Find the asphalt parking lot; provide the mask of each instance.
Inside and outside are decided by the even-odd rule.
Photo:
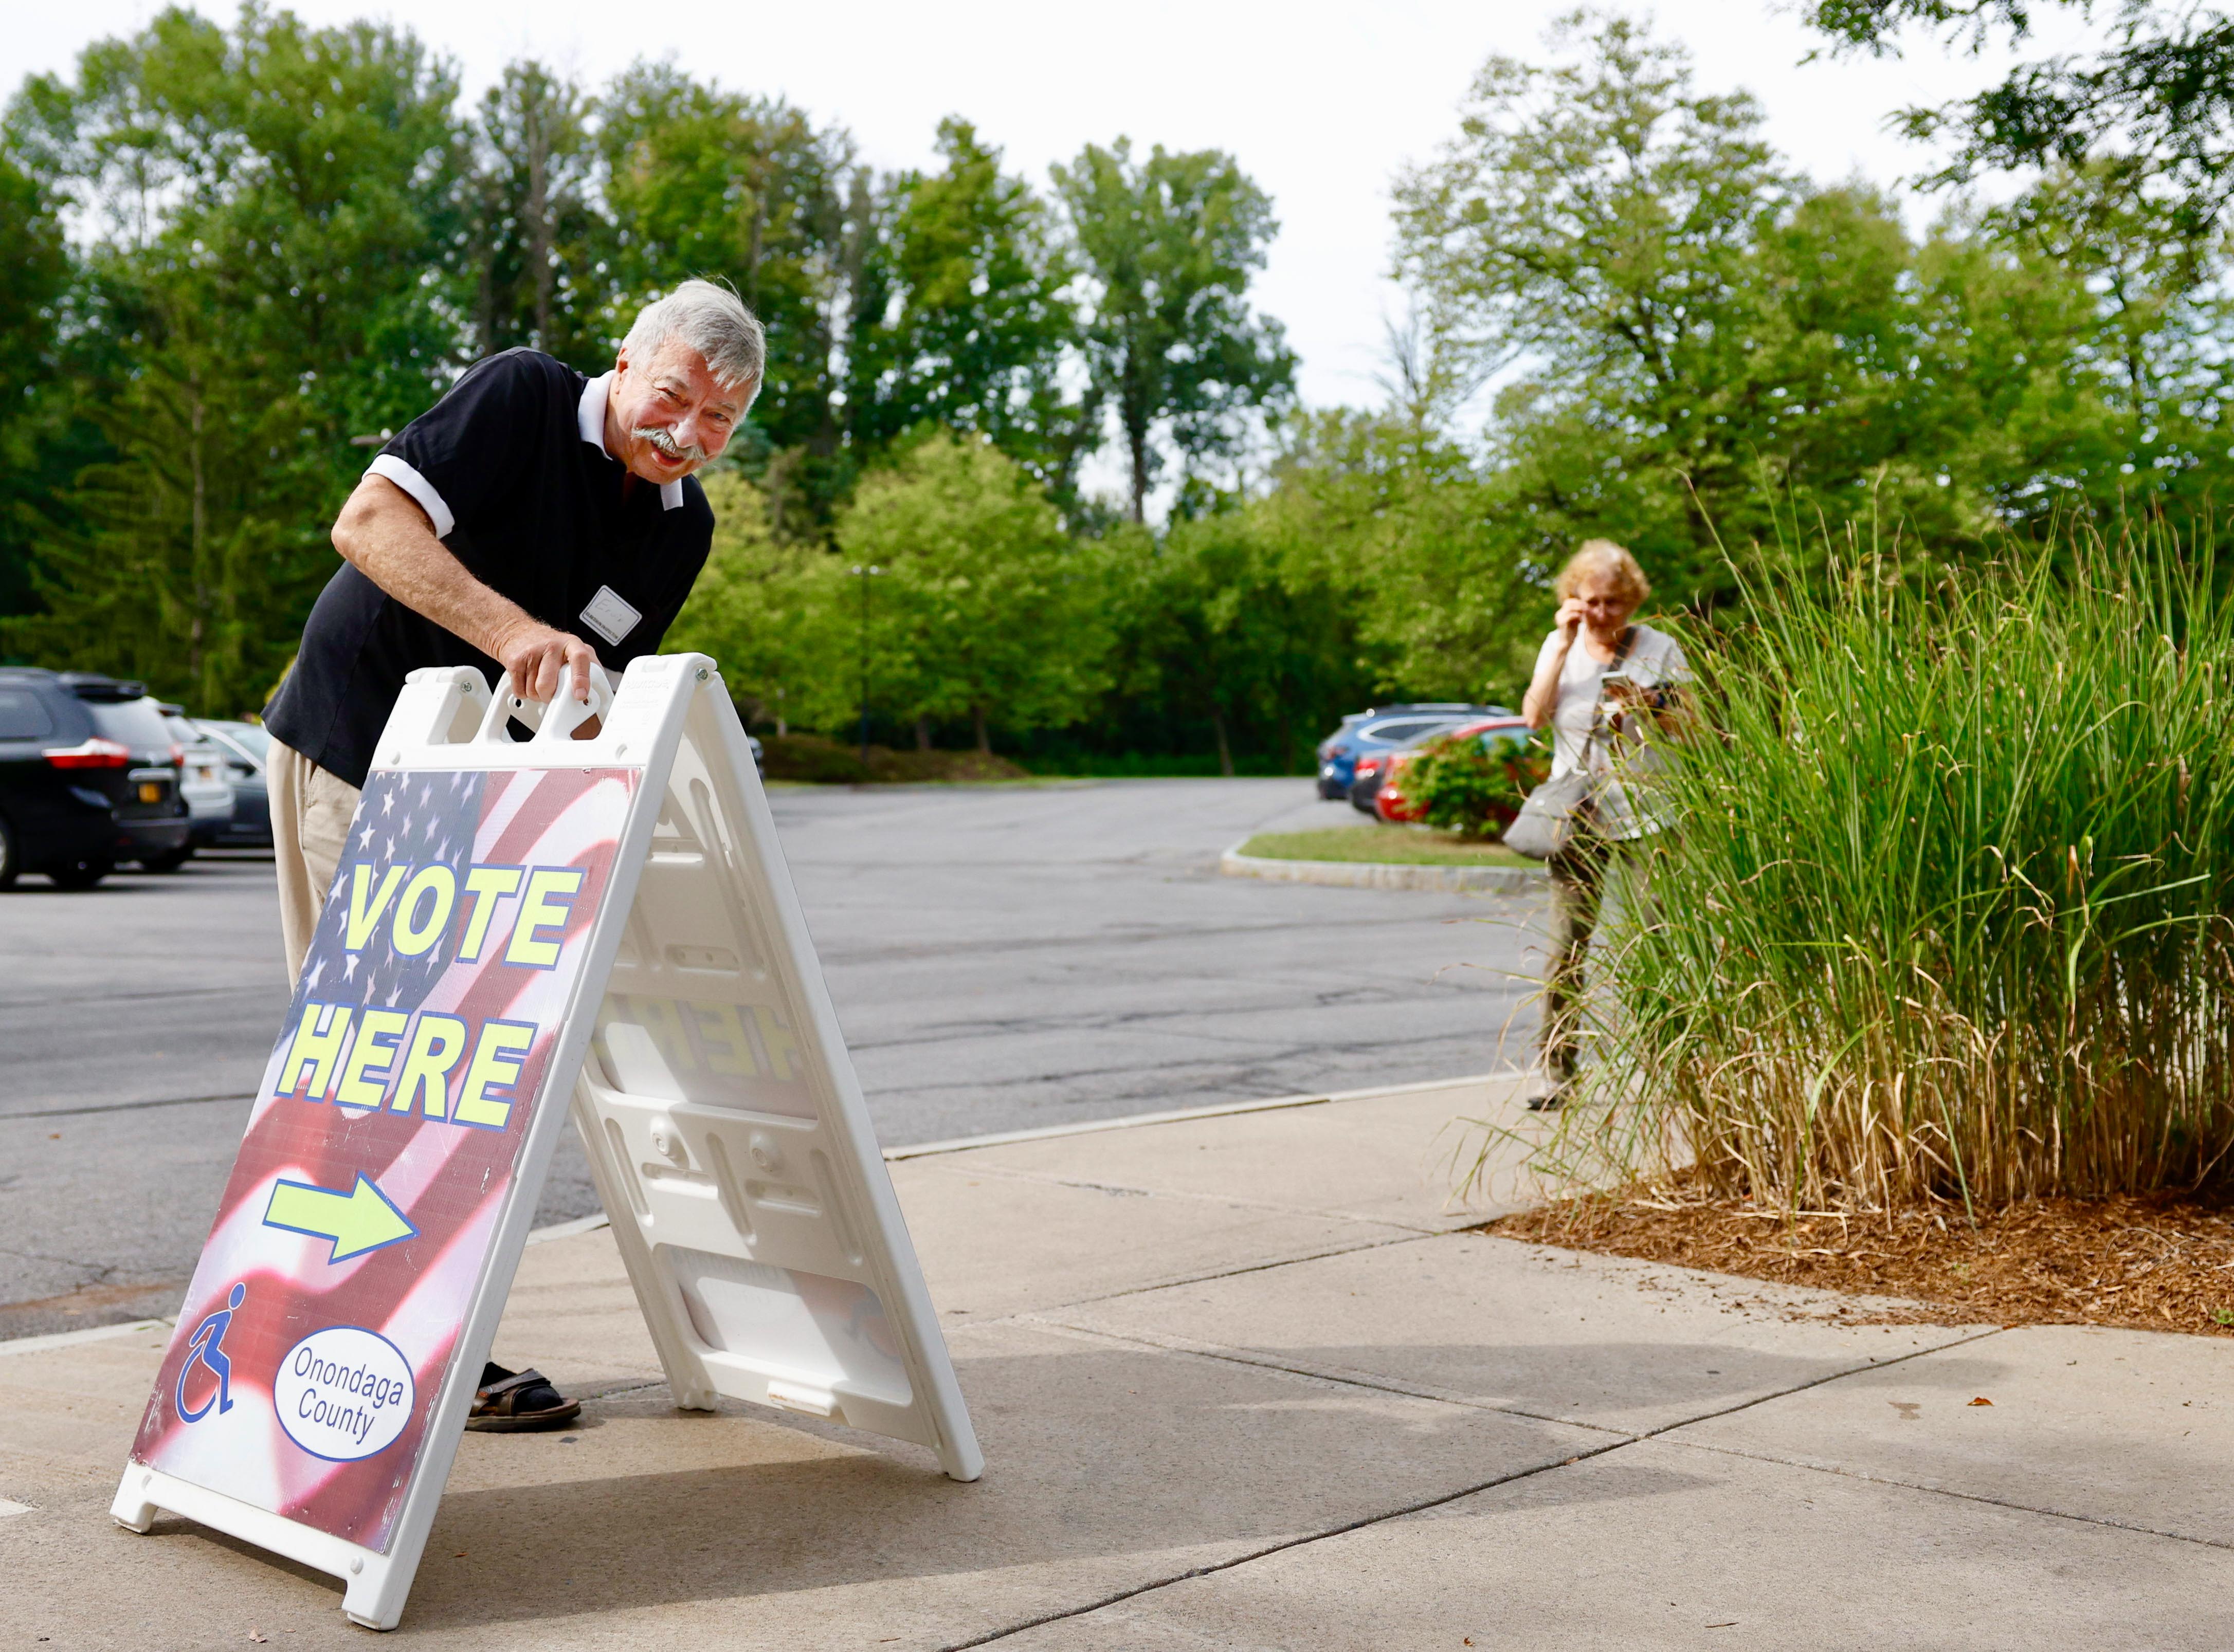
[[[1252,830],[1354,821],[1343,805],[1312,802],[1307,780],[1108,782],[1011,787],[784,788],[771,794],[786,850],[882,1139],[898,1145],[1241,1099],[1451,1077],[1522,1064],[1532,1028],[1532,903],[1521,898],[1327,888],[1219,878],[1217,853]],[[170,878],[121,875],[95,891],[65,895],[29,877],[0,904],[0,1338],[167,1311],[198,1253],[286,1002],[269,858],[200,859]],[[558,1222],[597,1208],[571,1135],[547,1186],[538,1219]]]

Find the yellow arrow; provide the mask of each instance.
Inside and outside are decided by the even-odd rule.
[[[284,1179],[276,1181],[262,1224],[332,1241],[328,1263],[334,1263],[415,1237],[418,1230],[372,1181],[360,1172],[350,1192],[343,1192]]]

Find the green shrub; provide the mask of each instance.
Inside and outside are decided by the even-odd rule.
[[[1001,755],[967,751],[894,749],[873,744],[868,748],[868,765],[862,765],[859,748],[811,734],[763,736],[763,768],[768,779],[833,784],[951,782],[1028,779],[1027,772]]]
[[[1491,756],[1480,737],[1443,736],[1427,742],[1409,757],[1402,772],[1401,792],[1419,810],[1419,818],[1430,826],[1473,838],[1494,838],[1514,819],[1525,795],[1547,774],[1551,757],[1540,741],[1532,738],[1523,749],[1500,744],[1499,755]]]
[[[1590,1093],[1611,1105],[1568,1117],[1549,1163],[1572,1174],[1664,1170],[1693,1157],[1712,1188],[1796,1208],[1881,1209],[1938,1200],[1993,1205],[2041,1194],[2096,1196],[2197,1184],[2227,1166],[2234,1134],[2234,617],[2209,562],[2161,537],[2133,544],[2068,547],[2058,564],[1997,565],[1921,584],[1869,562],[1815,584],[1772,574],[1747,582],[1729,626],[1683,638],[1700,675],[1699,720],[1656,788],[1673,829],[1632,861],[1629,922],[1604,950]]]
[[[768,779],[817,783],[858,783],[868,780],[868,772],[861,762],[858,749],[843,747],[830,740],[811,735],[762,735],[762,769]]]

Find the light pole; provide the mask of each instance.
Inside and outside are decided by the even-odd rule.
[[[879,566],[872,565],[854,565],[850,571],[860,581],[860,625],[859,645],[860,711],[859,732],[860,760],[866,771],[869,758],[869,706],[870,657],[869,633],[871,580],[885,572]]]

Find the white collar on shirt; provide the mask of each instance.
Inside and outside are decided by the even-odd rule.
[[[604,427],[609,393],[613,373],[610,372],[588,381],[578,404],[578,417],[579,433],[584,442],[595,445],[611,457],[604,441]],[[678,481],[659,485],[663,509],[672,511],[683,504],[682,483]]]

